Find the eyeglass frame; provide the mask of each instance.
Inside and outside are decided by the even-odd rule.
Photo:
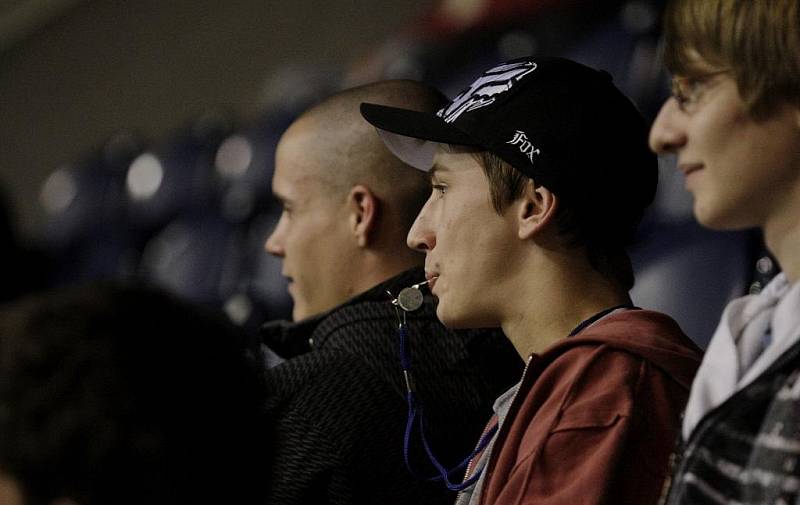
[[[689,89],[692,86],[705,85],[714,77],[730,72],[730,69],[724,69],[697,75],[681,77],[673,76],[670,85],[671,96],[676,100],[679,109],[684,112],[691,112],[687,106],[696,103],[700,93],[706,89],[705,86],[693,90]]]

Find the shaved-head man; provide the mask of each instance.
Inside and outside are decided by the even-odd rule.
[[[360,117],[359,103],[369,101],[433,113],[444,101],[436,90],[410,81],[388,81],[343,91],[305,112],[284,132],[277,149],[272,191],[283,204],[283,215],[265,244],[268,252],[283,259],[283,273],[290,281],[289,291],[294,301],[293,322],[268,323],[263,330],[264,343],[288,360],[268,372],[270,418],[275,420],[275,443],[265,475],[269,478],[270,504],[451,504],[456,497],[441,484],[426,482],[411,473],[405,460],[423,477],[434,475],[434,468],[427,461],[415,428],[408,444],[404,444],[408,414],[406,383],[400,369],[397,308],[390,301],[401,289],[424,281],[423,255],[406,247],[405,236],[431,189],[425,177],[390,154],[372,127]],[[422,400],[429,443],[441,462],[451,466],[466,457],[483,426],[495,396],[514,381],[522,362],[498,330],[450,332],[437,321],[431,297],[426,297],[421,308],[406,315],[417,396]],[[458,482],[461,476],[454,473],[449,478]]]
[[[348,91],[308,111],[289,127],[278,144],[272,191],[283,204],[284,211],[278,224],[265,245],[270,253],[283,259],[283,273],[290,281],[289,290],[294,302],[293,318],[297,320],[325,311],[399,273],[424,262],[424,255],[405,247],[405,234],[428,195],[428,181],[413,170],[402,170],[403,164],[388,153],[370,125],[358,116],[357,96],[369,96],[420,107],[434,107],[439,98],[432,90],[406,82],[392,81]]]

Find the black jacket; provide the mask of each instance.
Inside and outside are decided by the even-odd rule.
[[[701,505],[720,503],[777,503],[800,504],[800,492],[797,484],[800,477],[800,411],[797,393],[800,376],[800,341],[788,349],[766,370],[749,384],[704,415],[677,453],[681,461],[672,461],[676,467],[666,505],[694,504]]]
[[[400,289],[424,280],[422,269],[413,269],[389,280],[321,316],[295,324],[283,322],[266,324],[262,331],[264,343],[289,360],[266,372],[269,392],[268,410],[273,422],[274,442],[267,469],[270,504],[423,504],[452,503],[455,497],[440,483],[426,483],[410,475],[403,462],[403,439],[407,416],[405,381],[400,373],[396,314],[386,290],[396,295]],[[434,298],[426,295],[423,307],[408,315],[409,337],[416,389],[424,404],[429,440],[440,461],[451,466],[470,453],[491,413],[492,401],[519,378],[523,363],[507,339],[497,330],[448,331],[436,320]],[[433,475],[433,468],[425,462],[419,437],[415,434],[412,456],[422,474]]]

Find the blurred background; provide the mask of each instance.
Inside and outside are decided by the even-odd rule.
[[[253,332],[266,320],[289,317],[291,307],[278,261],[265,253],[262,245],[281,212],[270,193],[274,147],[282,131],[305,107],[336,90],[385,78],[410,78],[430,82],[452,97],[480,71],[499,61],[529,54],[564,56],[610,72],[618,85],[651,121],[668,93],[668,79],[658,53],[662,0],[291,0],[229,0],[225,2],[174,0],[0,0],[0,239],[4,245],[0,299],[8,300],[37,289],[103,278],[141,279],[163,286],[187,299],[224,309],[233,320]],[[701,346],[708,341],[725,303],[732,297],[759,290],[779,269],[754,232],[720,233],[699,229],[691,215],[691,201],[670,158],[663,159],[657,200],[645,220],[632,253],[638,279],[633,298],[638,305],[670,312]],[[597,156],[614,156],[611,147]]]

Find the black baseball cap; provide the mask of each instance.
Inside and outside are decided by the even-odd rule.
[[[386,145],[397,157],[413,167],[426,171],[432,167],[438,143],[471,147],[491,152],[575,206],[580,206],[603,217],[612,226],[635,226],[654,197],[657,184],[657,159],[647,145],[648,127],[633,103],[615,87],[609,74],[563,58],[541,58],[525,57],[503,63],[488,70],[435,114],[366,103],[361,104],[362,116],[375,127]]]

